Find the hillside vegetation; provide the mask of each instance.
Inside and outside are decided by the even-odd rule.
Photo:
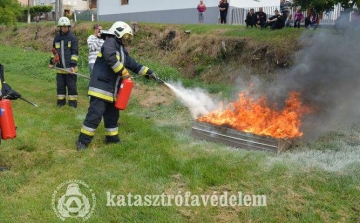
[[[208,25],[204,26],[192,25],[169,25],[140,23],[136,25],[136,33],[132,44],[128,48],[133,56],[155,61],[174,67],[179,70],[183,77],[195,78],[208,83],[217,82],[228,84],[232,83],[239,75],[246,76],[258,74],[270,79],[274,78],[279,69],[288,68],[292,63],[292,56],[301,46],[297,38],[302,31],[295,29],[289,29],[278,32],[273,32],[269,30],[260,31],[259,29],[246,29],[242,26],[230,26]],[[45,52],[50,52],[53,39],[57,31],[56,24],[49,22],[16,27],[12,28],[0,27],[1,34],[0,40],[3,44],[20,46],[29,49],[39,50]],[[87,65],[87,52],[86,39],[92,32],[93,23],[80,23],[73,26],[72,31],[78,36],[80,48],[80,66],[85,69]],[[110,29],[111,23],[103,23],[103,29]]]

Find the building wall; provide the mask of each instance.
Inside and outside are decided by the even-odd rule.
[[[98,0],[98,12],[101,12],[101,14],[106,14],[127,13],[142,12],[161,11],[165,10],[184,9],[192,9],[196,11],[196,7],[199,1],[193,0],[176,0],[172,1],[168,0],[158,0],[154,1],[144,0],[129,0],[129,4],[125,5],[120,4],[121,0]],[[218,5],[218,0],[204,0],[204,3],[209,7],[213,7]]]
[[[151,11],[143,12],[125,13],[121,13],[102,15],[98,15],[98,21],[123,21],[127,22],[132,21],[143,22],[156,23],[179,24],[194,24],[198,23],[198,12],[193,9],[176,9],[172,10]],[[219,15],[219,11],[218,7],[208,7],[204,17],[204,23],[209,24],[216,24],[218,20]],[[230,12],[227,17],[230,18]]]
[[[27,7],[28,3],[28,0],[18,0],[18,2],[22,5],[26,5]],[[30,2],[31,2],[31,1],[30,0]],[[31,6],[31,3],[30,4]]]
[[[158,0],[154,1],[144,0],[129,0],[129,4],[125,5],[120,4],[121,0],[98,0],[99,13],[104,14],[129,13],[139,12],[160,11],[164,10],[185,9],[196,9],[197,4],[199,4],[199,1],[193,0],[177,0],[173,1],[167,0]],[[274,6],[280,5],[280,0],[231,0],[227,2],[229,2],[230,6],[239,8],[244,7]],[[207,7],[217,7],[220,0],[203,0]]]
[[[178,0],[174,1],[166,0],[159,0],[151,2],[148,0],[129,0],[129,4],[125,5],[121,5],[121,0],[98,0],[98,21],[130,21],[177,24],[194,24],[198,23],[198,14],[196,7],[199,1],[191,0]],[[228,23],[230,23],[231,14],[233,7],[248,7],[271,6],[276,6],[280,4],[280,0],[231,0],[229,1],[230,6],[228,14]],[[203,0],[207,7],[207,11],[205,13],[205,24],[214,24],[218,22],[219,12],[218,6],[219,0]]]

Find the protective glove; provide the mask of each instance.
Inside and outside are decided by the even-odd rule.
[[[21,98],[21,94],[13,90],[11,90],[7,92],[3,98],[11,100],[15,100],[19,98]]]
[[[145,78],[150,79],[157,81],[158,79],[158,75],[154,72],[150,73],[152,74],[147,74],[146,73]]]
[[[131,75],[125,67],[122,72],[123,73],[121,73],[123,78],[130,78],[131,76]]]
[[[7,95],[11,90],[12,92],[12,89],[9,84],[8,85],[5,81],[4,83],[3,81],[2,88],[1,90],[3,95]]]
[[[20,93],[17,92],[10,87],[10,85],[5,82],[3,82],[2,87],[2,94],[4,99],[15,100],[22,97]]]

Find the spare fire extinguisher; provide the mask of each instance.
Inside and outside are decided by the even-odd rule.
[[[3,99],[1,100],[0,101],[0,111],[1,109],[0,121],[1,137],[4,141],[5,140],[17,137],[16,136],[16,129],[14,121],[12,109],[11,105],[11,101],[7,99]]]
[[[115,104],[115,107],[120,110],[125,110],[127,106],[128,102],[130,98],[131,92],[134,85],[134,83],[131,79],[127,78],[124,78],[122,81],[117,97]]]

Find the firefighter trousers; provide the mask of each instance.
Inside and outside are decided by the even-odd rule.
[[[83,144],[88,145],[91,141],[94,135],[96,130],[100,123],[102,118],[104,119],[105,133],[107,143],[115,143],[120,141],[118,134],[118,120],[120,115],[119,110],[114,107],[114,103],[111,103],[95,97],[90,96],[90,105],[88,109],[88,112],[82,126],[78,140],[80,142]]]
[[[66,90],[68,91],[69,103],[68,101],[69,106],[77,108],[77,94],[78,96],[77,89],[77,76],[72,74],[61,74],[57,73],[56,79],[57,83],[57,106],[61,106],[65,105],[66,101]]]

